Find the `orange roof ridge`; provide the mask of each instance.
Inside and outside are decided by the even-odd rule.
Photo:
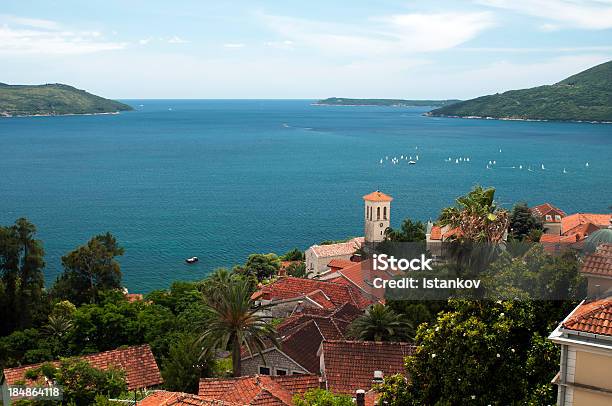
[[[378,190],[363,196],[363,199],[367,201],[384,202],[390,202],[394,199],[392,197]]]

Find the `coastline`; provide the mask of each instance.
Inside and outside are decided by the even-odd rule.
[[[538,122],[557,122],[576,123],[599,124],[612,124],[612,121],[584,120],[565,120],[543,119],[516,118],[512,117],[502,117],[480,116],[463,116],[453,115],[435,114],[431,114],[431,112],[428,112],[421,115],[428,117],[456,118],[463,119],[493,120],[502,121],[515,121]]]
[[[49,117],[72,116],[81,116],[104,115],[116,115],[120,114],[120,111],[113,112],[89,113],[74,113],[54,114],[50,113],[40,114],[35,114],[13,115],[4,113],[0,113],[0,118],[8,118],[31,117]]]

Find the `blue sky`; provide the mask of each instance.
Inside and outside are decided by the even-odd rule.
[[[3,0],[0,10],[0,81],[7,83],[67,83],[107,97],[120,98],[319,98],[331,96],[409,98],[467,98],[517,88],[553,83],[569,75],[612,58],[612,0],[525,0],[421,1],[370,0],[332,1],[184,1],[54,0],[36,1]]]

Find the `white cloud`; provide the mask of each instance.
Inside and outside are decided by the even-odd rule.
[[[278,49],[287,50],[293,50],[294,48],[294,41],[289,40],[285,40],[283,41],[271,41],[265,42],[265,45],[269,47]]]
[[[144,38],[146,39],[141,39],[137,42],[141,45],[146,45],[153,39],[151,38]]]
[[[260,19],[271,29],[286,38],[312,48],[337,55],[358,55],[363,56],[374,55],[438,51],[454,47],[475,37],[482,31],[495,25],[493,14],[489,12],[450,12],[446,13],[418,14],[401,14],[372,18],[361,24],[346,24],[322,22],[284,16],[259,14]]]
[[[612,28],[612,2],[605,0],[583,0],[579,1],[571,0],[478,0],[477,2],[488,6],[510,10],[520,13],[558,22],[570,28],[597,29],[608,29]]]
[[[18,17],[14,16],[0,15],[0,53],[7,54],[83,54],[122,49],[126,47],[127,43],[105,41],[101,33],[97,31],[78,31],[66,30],[58,23],[53,21]]]
[[[223,44],[223,47],[228,48],[244,48],[245,46],[245,44],[243,43],[227,43]]]
[[[175,35],[168,39],[167,42],[173,44],[182,44],[190,42],[184,39],[180,37]]]

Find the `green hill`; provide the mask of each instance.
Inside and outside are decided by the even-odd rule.
[[[403,107],[426,106],[443,106],[459,102],[459,100],[416,100],[394,99],[360,99],[342,98],[332,97],[315,102],[314,105],[325,105],[348,106],[384,106]]]
[[[432,110],[428,115],[437,116],[472,117],[484,117],[514,119],[556,120],[569,121],[612,121],[612,60],[574,75],[553,85],[548,85],[527,89],[509,91],[499,94],[484,96]]]
[[[120,111],[132,110],[132,107],[122,103],[97,96],[71,86],[60,84],[30,85],[9,85],[0,83],[0,116],[45,115],[112,113]]]

